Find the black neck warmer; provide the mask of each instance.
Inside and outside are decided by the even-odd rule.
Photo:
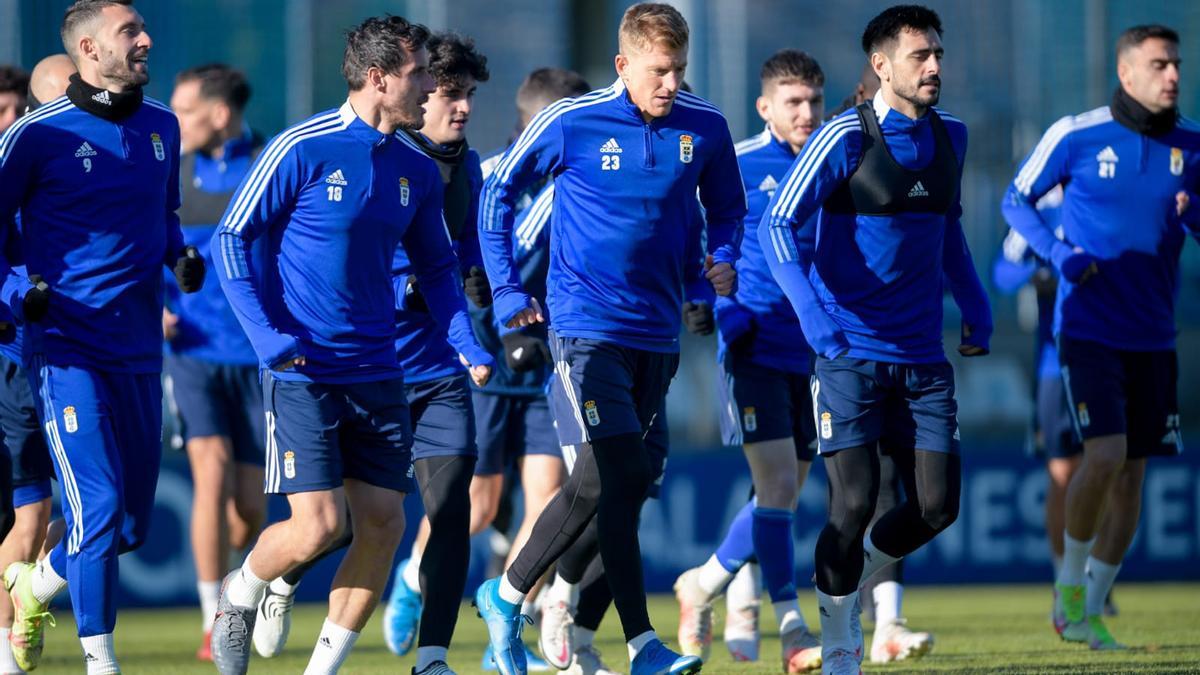
[[[141,86],[127,92],[116,93],[95,87],[83,81],[78,74],[70,75],[70,81],[66,93],[71,102],[81,109],[109,121],[117,121],[127,118],[137,111],[143,100],[143,92]]]
[[[446,224],[452,239],[456,241],[460,238],[467,218],[471,199],[471,186],[465,163],[469,148],[466,140],[446,145],[432,143],[428,138],[418,132],[405,130],[409,137],[415,141],[435,162],[439,169],[444,187],[444,215]]]
[[[1168,109],[1158,113],[1152,113],[1129,95],[1122,87],[1118,86],[1113,96],[1111,107],[1112,114],[1115,120],[1122,125],[1135,132],[1154,138],[1164,136],[1174,129],[1178,116],[1177,108]]]

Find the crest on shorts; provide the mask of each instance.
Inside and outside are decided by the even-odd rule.
[[[72,406],[66,406],[63,411],[64,423],[66,432],[73,433],[78,430],[78,423],[76,409]]]
[[[1184,159],[1182,150],[1180,148],[1172,147],[1170,155],[1170,171],[1172,175],[1179,176],[1183,174],[1184,166]]]
[[[289,479],[294,479],[296,475],[295,464],[295,452],[289,450],[284,453],[284,476]]]
[[[155,156],[158,161],[165,161],[165,149],[161,137],[158,133],[151,133],[150,137],[153,147]]]
[[[686,134],[680,135],[679,144],[679,151],[680,161],[686,164],[692,162],[694,149],[693,140],[693,136]]]
[[[1076,406],[1077,415],[1076,415],[1078,422],[1081,427],[1086,427],[1090,426],[1090,417],[1087,406],[1085,402],[1081,402]]]
[[[594,400],[589,400],[584,403],[584,409],[585,415],[588,425],[595,427],[600,424],[600,418],[597,405]]]
[[[410,191],[409,180],[402,176],[399,180],[400,199],[402,206],[408,206],[410,199]]]
[[[757,430],[756,408],[752,406],[743,408],[743,426],[745,431],[749,432],[753,432]]]
[[[827,440],[832,439],[832,417],[830,412],[823,412],[820,416],[820,430],[821,438]]]

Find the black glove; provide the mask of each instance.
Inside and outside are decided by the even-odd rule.
[[[485,308],[491,305],[493,300],[490,285],[485,271],[480,266],[471,266],[464,280],[464,291],[467,298],[476,306],[480,308]]]
[[[683,304],[683,312],[682,316],[683,322],[689,332],[696,335],[705,336],[713,333],[715,326],[714,316],[712,306],[706,302],[700,302],[696,303],[688,301]]]
[[[552,357],[547,343],[539,338],[516,331],[502,335],[501,339],[504,349],[506,363],[513,372],[520,373],[534,370],[551,361]]]
[[[410,275],[407,280],[406,285],[404,307],[407,311],[428,313],[429,309],[424,297],[420,291],[418,279],[415,275]]]
[[[187,245],[183,253],[177,260],[173,270],[179,288],[185,293],[195,293],[202,288],[205,276],[205,264],[196,247]]]
[[[25,322],[39,322],[48,314],[51,294],[50,287],[40,275],[35,274],[28,277],[33,286],[25,295],[22,304],[22,311]]]

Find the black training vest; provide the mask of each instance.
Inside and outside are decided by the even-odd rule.
[[[863,147],[858,166],[848,181],[843,182],[825,202],[824,208],[832,212],[874,216],[882,216],[917,212],[943,214],[949,210],[959,195],[961,170],[948,133],[938,114],[931,108],[928,112],[935,142],[935,150],[932,160],[923,169],[911,170],[899,164],[888,150],[871,103],[867,101],[856,108],[864,134]]]
[[[182,226],[201,225],[215,225],[220,222],[235,191],[211,192],[198,188],[195,184],[195,168],[196,154],[192,152],[181,157],[180,162],[181,191],[182,205],[178,212]],[[262,142],[255,138],[256,144],[251,151],[251,166],[263,149]]]

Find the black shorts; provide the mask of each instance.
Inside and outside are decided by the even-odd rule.
[[[1080,440],[1118,434],[1127,435],[1127,458],[1137,459],[1153,456],[1174,456],[1182,451],[1177,393],[1178,363],[1175,350],[1147,351],[1143,352],[1121,350],[1096,342],[1059,336],[1059,356],[1062,375],[1075,432]]]

